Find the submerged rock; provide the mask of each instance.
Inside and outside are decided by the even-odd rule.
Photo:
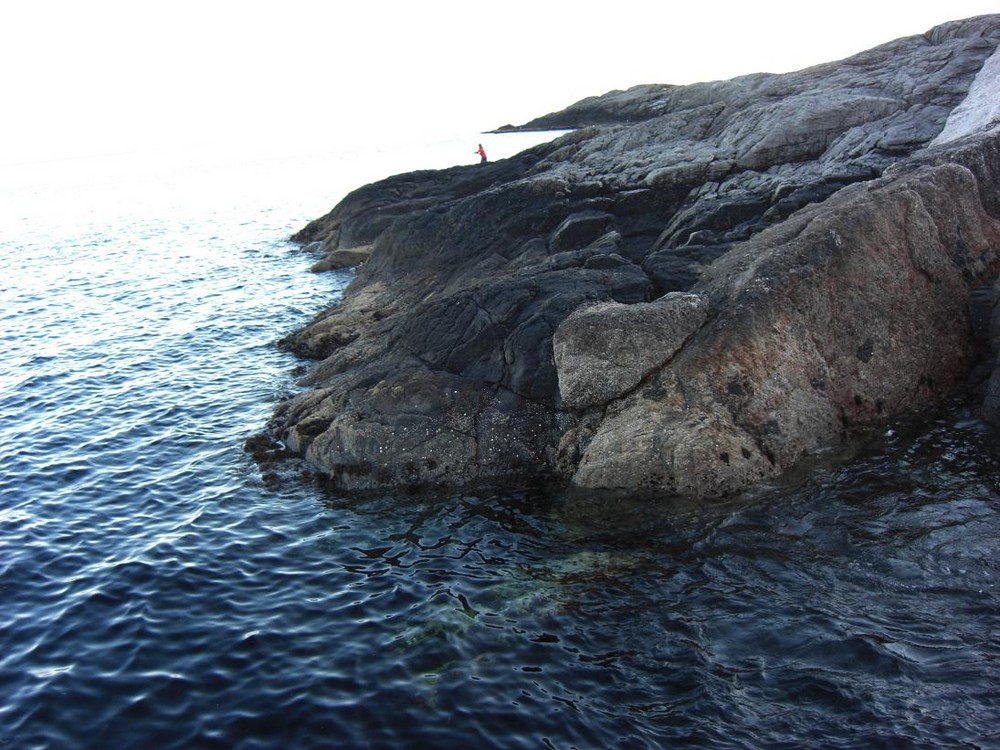
[[[370,245],[370,252],[339,304],[284,341],[288,348],[319,361],[301,383],[309,389],[278,407],[271,427],[278,437],[345,489],[503,481],[553,475],[588,488],[637,489],[704,497],[734,492],[784,473],[804,457],[842,443],[856,431],[961,390],[985,346],[973,334],[967,305],[973,290],[993,281],[1000,266],[1000,138],[995,107],[1000,15],[950,23],[836,62],[785,75],[760,74],[689,86],[645,86],[590,99],[525,126],[577,129],[554,141],[496,163],[402,175],[360,188],[294,238],[303,244],[320,242],[325,254]]]

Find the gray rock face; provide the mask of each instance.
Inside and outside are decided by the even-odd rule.
[[[973,291],[994,279],[1000,263],[1000,133],[992,131],[1000,15],[950,23],[837,62],[782,76],[763,74],[684,87],[654,85],[594,97],[528,126],[575,127],[575,132],[501,162],[393,177],[357,190],[294,238],[303,243],[319,243],[326,253],[370,244],[371,250],[339,304],[284,341],[287,347],[318,362],[301,384],[309,389],[276,408],[273,432],[345,489],[558,477],[585,487],[637,489],[704,497],[738,491],[786,471],[803,457],[840,444],[854,432],[960,390],[987,345],[974,332],[967,304]],[[983,392],[989,391],[989,365],[980,368]]]
[[[695,287],[710,298],[716,315],[647,385],[612,406],[591,437],[574,475],[574,483],[590,487],[644,487],[700,497],[735,490],[785,471],[803,457],[844,440],[853,426],[872,424],[962,387],[976,357],[966,308],[971,283],[995,272],[1000,248],[1000,222],[982,209],[974,176],[964,167],[949,163],[853,187],[763,233],[718,261]]]
[[[632,390],[648,375],[665,364],[679,351],[686,341],[706,320],[708,308],[707,299],[696,295],[674,292],[649,303],[628,305],[613,302],[601,303],[578,309],[559,325],[553,337],[553,350],[562,404],[572,410],[611,402]]]

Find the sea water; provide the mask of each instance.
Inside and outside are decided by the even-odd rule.
[[[543,491],[366,496],[331,494],[304,478],[265,483],[241,443],[264,426],[276,401],[295,391],[294,360],[273,342],[336,300],[350,273],[310,274],[312,261],[285,238],[359,184],[398,171],[473,162],[476,143],[443,138],[433,143],[344,147],[247,155],[211,148],[4,166],[0,186],[0,746],[16,748],[335,748],[996,747],[1000,744],[1000,507],[996,436],[960,405],[888,431],[848,465],[829,467],[798,485],[702,505]],[[543,136],[507,136],[486,148],[512,152]]]

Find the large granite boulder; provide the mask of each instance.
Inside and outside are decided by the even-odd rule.
[[[733,490],[786,471],[800,459],[846,439],[854,425],[869,425],[962,388],[977,356],[966,306],[973,286],[995,272],[1000,250],[1000,221],[986,213],[978,199],[978,185],[970,170],[956,164],[930,166],[846,189],[823,204],[810,207],[730,252],[705,272],[695,290],[709,297],[713,318],[640,389],[610,404],[598,426],[587,433],[573,482],[588,487],[646,487],[700,496]]]
[[[553,355],[558,374],[561,402],[564,407],[579,409],[612,402],[635,388],[646,377],[666,364],[706,320],[708,309],[707,299],[696,295],[674,292],[648,303],[626,305],[612,301],[579,308],[560,324],[553,337]]]
[[[401,175],[357,190],[294,238],[329,255],[343,248],[372,247],[340,303],[283,341],[292,350],[318,361],[301,383],[307,390],[276,408],[273,433],[345,489],[560,478],[585,487],[651,490],[702,497],[734,492],[782,474],[803,458],[842,444],[855,432],[962,389],[988,345],[975,331],[968,301],[1000,268],[1000,135],[995,128],[1000,15],[950,23],[843,60],[784,75],[760,74],[689,86],[645,86],[590,99],[525,127],[576,128],[567,136],[496,163]],[[990,390],[991,364],[979,365],[981,393]]]

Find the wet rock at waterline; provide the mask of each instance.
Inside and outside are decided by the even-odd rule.
[[[317,273],[325,271],[356,267],[368,260],[371,253],[371,247],[367,246],[351,248],[337,248],[324,253],[321,242],[319,251],[322,255],[321,259],[312,266],[310,270]]]
[[[496,163],[400,175],[359,189],[295,237],[304,244],[319,242],[324,254],[371,246],[341,302],[284,341],[286,347],[318,361],[301,383],[307,390],[276,408],[274,434],[345,489],[559,478],[583,487],[650,490],[702,498],[738,491],[784,474],[803,458],[843,443],[857,431],[954,394],[979,370],[980,392],[996,392],[982,336],[975,336],[968,305],[972,292],[995,279],[1000,262],[1000,140],[995,109],[1000,15],[953,22],[839,61],[784,75],[759,74],[688,86],[648,85],[589,99],[526,126],[576,129],[568,135]]]

